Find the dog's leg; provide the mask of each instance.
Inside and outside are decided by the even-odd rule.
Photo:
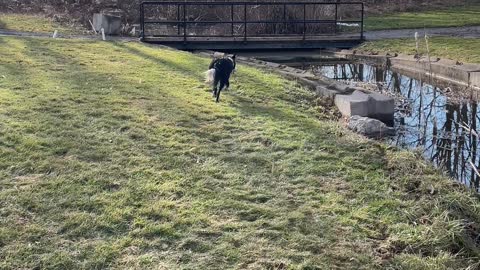
[[[227,80],[225,84],[225,90],[228,90],[230,85],[229,80]]]
[[[218,89],[217,91],[217,89],[219,82],[218,78],[215,78],[213,84],[212,94],[214,98],[216,97]]]
[[[225,83],[224,81],[220,81],[220,84],[216,94],[216,101],[218,104],[219,100],[220,94],[224,87],[225,87]]]

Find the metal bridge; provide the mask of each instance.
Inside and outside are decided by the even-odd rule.
[[[327,3],[309,2],[197,2],[189,1],[173,2],[145,1],[140,5],[141,31],[141,39],[145,42],[162,44],[182,49],[240,50],[247,49],[301,49],[324,48],[351,48],[364,40],[364,4],[360,2]]]

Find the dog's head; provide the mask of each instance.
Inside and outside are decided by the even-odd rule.
[[[227,58],[232,62],[234,71],[236,68],[236,55],[234,54],[230,57]]]

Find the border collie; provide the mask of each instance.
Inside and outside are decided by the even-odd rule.
[[[220,93],[224,88],[227,89],[229,88],[230,84],[229,80],[232,73],[236,68],[236,64],[235,55],[230,57],[226,57],[215,59],[210,63],[209,69],[206,73],[206,83],[211,84],[213,88],[212,93],[214,98],[216,98],[216,102],[219,102]]]

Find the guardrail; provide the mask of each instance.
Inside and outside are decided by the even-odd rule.
[[[273,39],[277,38],[306,40],[310,38],[321,37],[348,35],[352,36],[360,40],[364,40],[364,4],[360,2],[327,3],[307,2],[193,2],[173,2],[145,1],[140,5],[141,23],[141,36],[143,40],[150,38],[164,38],[186,43],[190,41],[197,41],[203,38],[212,41],[218,39],[247,42],[252,39],[267,38]]]

